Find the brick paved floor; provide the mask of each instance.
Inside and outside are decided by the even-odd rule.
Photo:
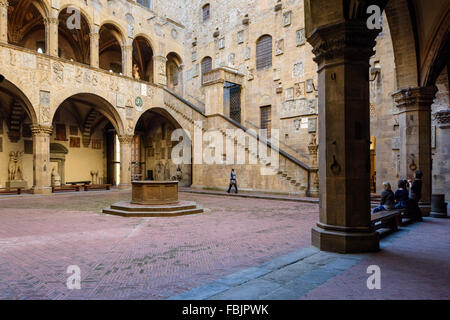
[[[310,246],[310,230],[318,218],[318,206],[314,204],[257,199],[235,198],[195,194],[180,194],[180,199],[196,201],[206,209],[204,214],[165,218],[125,218],[101,214],[101,210],[114,202],[129,199],[130,192],[111,191],[43,196],[29,196],[0,199],[0,299],[163,299],[181,293],[232,273],[267,261],[296,249]],[[78,265],[81,269],[81,290],[67,290],[66,281],[69,276],[66,272],[68,265]]]
[[[171,297],[168,299],[185,300],[263,300],[336,299],[340,300],[375,299],[427,299],[450,300],[450,274],[446,271],[450,270],[450,242],[448,236],[450,219],[424,218],[424,222],[404,227],[380,241],[381,251],[376,253],[354,254],[339,254],[320,251],[313,247],[301,248],[261,264],[244,269],[193,289]],[[366,284],[371,274],[367,274],[367,268],[374,265],[380,268],[381,288],[369,290]]]

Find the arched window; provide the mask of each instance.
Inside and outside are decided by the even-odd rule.
[[[258,39],[256,46],[256,66],[257,70],[259,70],[267,68],[271,66],[272,66],[272,37],[269,35],[264,35]]]
[[[201,63],[201,67],[202,81],[202,85],[203,83],[203,75],[208,72],[212,70],[212,58],[208,56],[204,58],[203,59]]]
[[[206,4],[202,7],[203,21],[203,22],[207,21],[210,17],[210,4]]]

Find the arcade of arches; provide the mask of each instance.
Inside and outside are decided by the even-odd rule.
[[[320,196],[320,220],[312,233],[313,244],[324,250],[344,252],[377,250],[379,240],[370,227],[370,192],[379,194],[383,180],[395,185],[397,180],[411,177],[416,168],[424,172],[422,203],[425,213],[433,193],[444,194],[450,199],[449,51],[450,5],[446,0],[377,0],[371,1],[309,0],[287,1],[262,0],[252,8],[243,0],[219,1],[209,4],[208,19],[203,19],[204,0],[195,0],[184,6],[182,0],[171,3],[152,1],[150,10],[141,8],[138,2],[97,0],[92,6],[81,0],[0,0],[0,72],[6,78],[0,85],[0,188],[19,186],[35,193],[50,193],[52,184],[88,181],[97,184],[111,184],[127,189],[132,179],[178,179],[183,187],[226,189],[230,168],[235,167],[242,190],[286,193],[303,196]],[[219,163],[175,165],[171,159],[172,131],[181,127],[193,138],[196,132],[218,131],[222,138],[229,139],[226,129],[254,130],[269,129],[271,138],[278,136],[279,168],[261,158],[255,163],[232,165]],[[383,8],[382,31],[367,29],[365,12],[368,1]],[[73,7],[79,9],[79,28],[71,28],[67,22],[73,15]],[[192,151],[208,149],[208,141],[192,139]],[[230,7],[245,12],[246,16],[228,17]],[[262,175],[262,169],[269,169],[272,174]],[[227,157],[225,149],[216,159]],[[252,150],[244,148],[248,160]]]

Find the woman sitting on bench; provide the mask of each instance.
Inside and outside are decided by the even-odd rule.
[[[399,180],[398,183],[398,188],[395,193],[394,195],[395,201],[396,203],[394,208],[397,209],[406,209],[408,205],[409,195],[407,188],[407,181],[403,180]]]
[[[383,182],[384,191],[381,194],[381,201],[380,206],[377,207],[373,209],[372,213],[374,213],[386,210],[391,210],[394,208],[395,202],[394,194],[392,191],[391,186],[389,182]]]

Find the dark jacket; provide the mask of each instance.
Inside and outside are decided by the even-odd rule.
[[[395,200],[397,204],[396,207],[397,208],[406,208],[408,203],[409,197],[408,191],[404,189],[397,189],[394,195]]]
[[[386,209],[389,209],[394,207],[395,203],[395,199],[394,194],[392,191],[393,190],[384,190],[381,194],[381,205],[385,206]]]
[[[418,202],[421,198],[422,182],[422,180],[420,179],[415,179],[412,184],[411,188],[410,189],[410,198]]]
[[[406,201],[409,199],[408,191],[404,189],[397,189],[394,195],[394,197],[397,202]]]

